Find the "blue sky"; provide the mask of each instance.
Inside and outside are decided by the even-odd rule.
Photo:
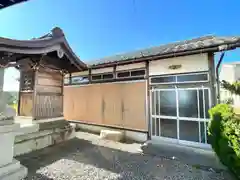
[[[239,21],[240,13],[239,9],[240,5],[240,0],[203,0],[199,1],[187,0],[175,1],[171,0],[167,1],[157,0],[30,0],[24,3],[13,6],[0,11],[0,36],[18,39],[30,39],[34,37],[38,37],[49,32],[55,26],[62,28],[72,48],[79,57],[84,61],[90,60],[119,53],[148,47],[196,37],[210,34],[222,36],[233,35],[240,35],[240,26]],[[18,89],[17,82],[13,79],[19,75],[14,69],[7,69],[5,76],[5,90]],[[223,62],[232,61],[239,61],[240,50],[233,52],[229,52]]]

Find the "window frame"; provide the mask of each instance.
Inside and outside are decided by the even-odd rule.
[[[109,80],[113,80],[114,78],[114,73],[112,72],[105,72],[107,73],[103,73],[91,74],[91,81],[94,82],[105,81]],[[105,78],[104,80],[103,76],[105,75],[109,75],[110,73],[112,76],[112,78]],[[97,80],[92,79],[93,76],[101,76],[101,79],[97,79]]]
[[[66,85],[72,85],[85,84],[89,83],[89,77],[87,76],[89,75],[80,75],[80,76],[76,76],[68,77],[69,79],[69,83],[67,84],[63,84]],[[87,82],[75,82],[77,83],[73,82],[74,77],[75,78],[80,78],[81,77],[82,79],[87,78],[88,80]],[[71,77],[71,82],[70,80]]]
[[[127,70],[117,71],[116,74],[116,79],[124,79],[137,78],[142,77],[143,79],[146,75],[146,69],[145,68],[141,68],[139,69],[133,69]],[[135,71],[144,71],[144,75],[132,76],[132,72]],[[120,73],[124,73],[125,72],[129,72],[129,76],[125,77],[119,77],[118,74]]]
[[[162,85],[166,84],[164,85],[171,84],[183,84],[196,83],[200,83],[209,82],[209,73],[207,72],[197,72],[193,73],[187,73],[175,74],[167,75],[155,76],[151,76],[150,79],[150,84],[153,85],[164,84]],[[193,81],[186,81],[178,82],[178,76],[189,75],[189,76],[194,75],[203,75],[201,74],[206,75],[207,75],[207,80]],[[158,78],[159,77],[175,77],[175,81],[173,82],[166,82],[152,83],[152,79],[154,78]]]
[[[197,87],[177,88],[175,85],[175,88],[170,88],[166,89],[162,88],[154,88],[151,90],[150,97],[150,102],[151,122],[151,135],[154,139],[154,137],[161,138],[167,140],[174,141],[182,143],[190,144],[198,146],[198,145],[203,146],[209,147],[207,136],[207,123],[208,123],[210,119],[206,114],[206,109],[205,92],[203,91],[207,90],[208,94],[208,100],[207,100],[209,108],[211,108],[212,104],[212,100],[211,99],[212,95],[211,92],[210,87],[200,86],[202,87]],[[179,90],[196,90],[198,95],[197,94],[198,108],[198,116],[197,118],[191,117],[184,117],[179,115],[179,104],[178,94]],[[177,105],[176,109],[177,113],[177,116],[169,116],[161,115],[159,110],[159,113],[157,116],[156,112],[156,101],[160,101],[160,100],[159,96],[157,99],[156,94],[156,92],[160,92],[163,91],[175,91],[177,96],[176,97]],[[155,125],[155,134],[152,133],[152,128],[153,128],[152,124],[157,122],[155,121],[158,120],[162,120],[160,119],[164,119],[175,120],[178,124],[177,130],[178,136],[179,137],[175,139],[161,136],[157,136],[156,134],[157,129],[156,128],[156,123]],[[199,129],[198,127],[199,133],[198,131],[199,140],[198,142],[192,141],[184,140],[180,138],[180,122],[182,122],[183,121],[190,121],[197,122]],[[199,96],[199,91],[202,90],[203,94],[203,107],[204,117],[200,117],[200,107],[199,105],[200,101]],[[161,134],[161,127],[157,130],[160,131],[158,134]],[[203,133],[201,128],[202,126],[204,130],[204,132]],[[161,121],[158,123],[161,124]],[[152,103],[154,103],[154,107],[153,105]]]

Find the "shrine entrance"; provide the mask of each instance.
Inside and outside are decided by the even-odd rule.
[[[38,38],[26,41],[15,40],[3,38],[0,38],[0,56],[1,60],[0,64],[2,68],[11,67],[17,68],[20,72],[20,86],[19,90],[18,113],[17,111],[18,116],[30,117],[32,120],[36,120],[50,118],[63,117],[63,81],[65,73],[71,73],[86,69],[87,67],[73,52],[69,46],[61,29],[59,28],[54,28],[51,33]]]

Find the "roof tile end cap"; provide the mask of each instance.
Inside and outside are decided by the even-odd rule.
[[[64,34],[61,28],[57,27],[53,28],[51,32],[52,32],[53,37],[60,37],[64,36]]]

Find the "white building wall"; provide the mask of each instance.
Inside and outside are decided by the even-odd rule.
[[[93,69],[92,69],[91,73],[93,74],[97,74],[106,73],[113,72],[113,67],[107,67],[107,68]]]
[[[235,81],[240,81],[240,64],[236,64],[235,69]]]
[[[208,57],[207,53],[203,53],[205,54],[200,54],[185,56],[171,58],[163,59],[155,61],[150,61],[149,66],[149,75],[162,75],[167,74],[184,73],[193,72],[204,71],[208,71],[209,69],[208,61]],[[180,65],[181,67],[177,69],[172,69],[168,66],[172,66],[175,65]]]
[[[240,81],[240,64],[238,63],[231,63],[229,64],[223,64],[221,68],[220,75],[219,74],[220,81],[224,80],[228,82],[232,83],[236,81]],[[240,96],[238,95],[232,94],[228,91],[222,88],[221,87],[220,92],[221,100],[224,101],[229,99],[233,100],[233,104],[235,108],[236,108],[240,107]]]
[[[232,65],[223,64],[220,71],[219,77],[220,81],[224,80],[230,82],[236,81],[235,80],[235,67],[236,66]]]
[[[121,65],[116,67],[116,70],[119,71],[127,70],[134,69],[145,68],[145,63],[144,62],[142,63],[136,63],[125,65]]]

